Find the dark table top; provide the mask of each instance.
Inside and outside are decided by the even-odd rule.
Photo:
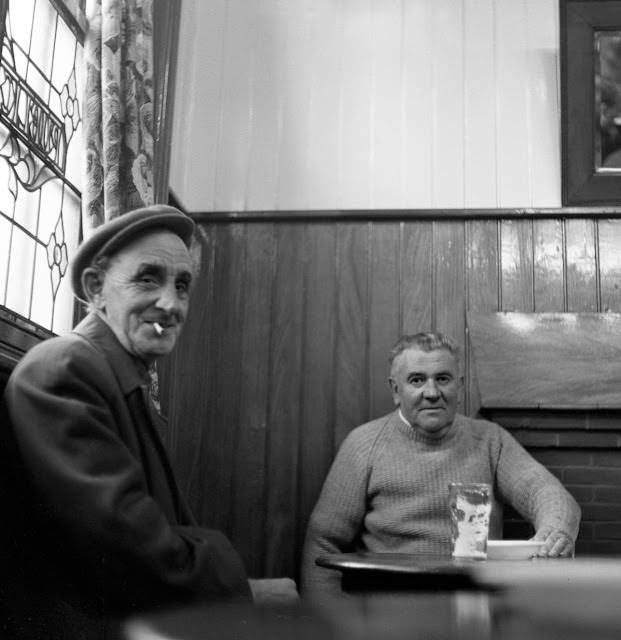
[[[346,592],[362,591],[411,590],[449,590],[482,588],[476,583],[471,569],[472,565],[481,561],[465,559],[456,560],[448,556],[419,556],[411,554],[385,553],[340,553],[317,557],[316,563],[322,567],[342,572],[342,587]]]
[[[455,562],[448,558],[420,558],[390,554],[355,556],[346,554],[323,560],[328,563],[337,563],[346,571],[367,570],[414,576],[449,575],[452,567],[467,574],[478,588],[446,590],[404,590],[397,592],[346,594],[320,606],[303,600],[295,607],[263,607],[248,605],[230,605],[206,606],[167,612],[130,621],[126,629],[126,640],[475,640],[619,640],[621,636],[621,558],[579,558],[566,560],[488,561]]]

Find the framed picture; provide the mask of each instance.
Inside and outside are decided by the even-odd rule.
[[[621,0],[560,0],[561,125],[562,155],[562,205],[567,206],[603,205],[608,206],[621,205]]]

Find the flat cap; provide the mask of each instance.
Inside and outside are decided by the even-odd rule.
[[[190,245],[195,226],[193,221],[178,209],[167,205],[157,204],[127,212],[113,219],[96,228],[92,235],[79,246],[71,264],[71,283],[75,295],[82,300],[86,300],[86,296],[82,288],[81,279],[83,271],[99,258],[113,255],[137,236],[154,230],[163,229],[170,231],[180,237],[186,246]]]

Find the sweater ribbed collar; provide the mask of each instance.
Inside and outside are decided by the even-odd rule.
[[[453,439],[458,433],[461,421],[459,414],[456,414],[452,424],[450,428],[444,436],[440,438],[433,438],[423,433],[418,429],[414,428],[410,423],[403,415],[399,407],[395,413],[396,420],[395,421],[398,430],[409,438],[417,442],[431,446],[442,446]]]

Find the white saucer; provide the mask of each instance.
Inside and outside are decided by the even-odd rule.
[[[542,546],[542,542],[527,540],[488,540],[487,545],[487,558],[491,560],[524,560],[529,559],[536,555],[538,549]]]

